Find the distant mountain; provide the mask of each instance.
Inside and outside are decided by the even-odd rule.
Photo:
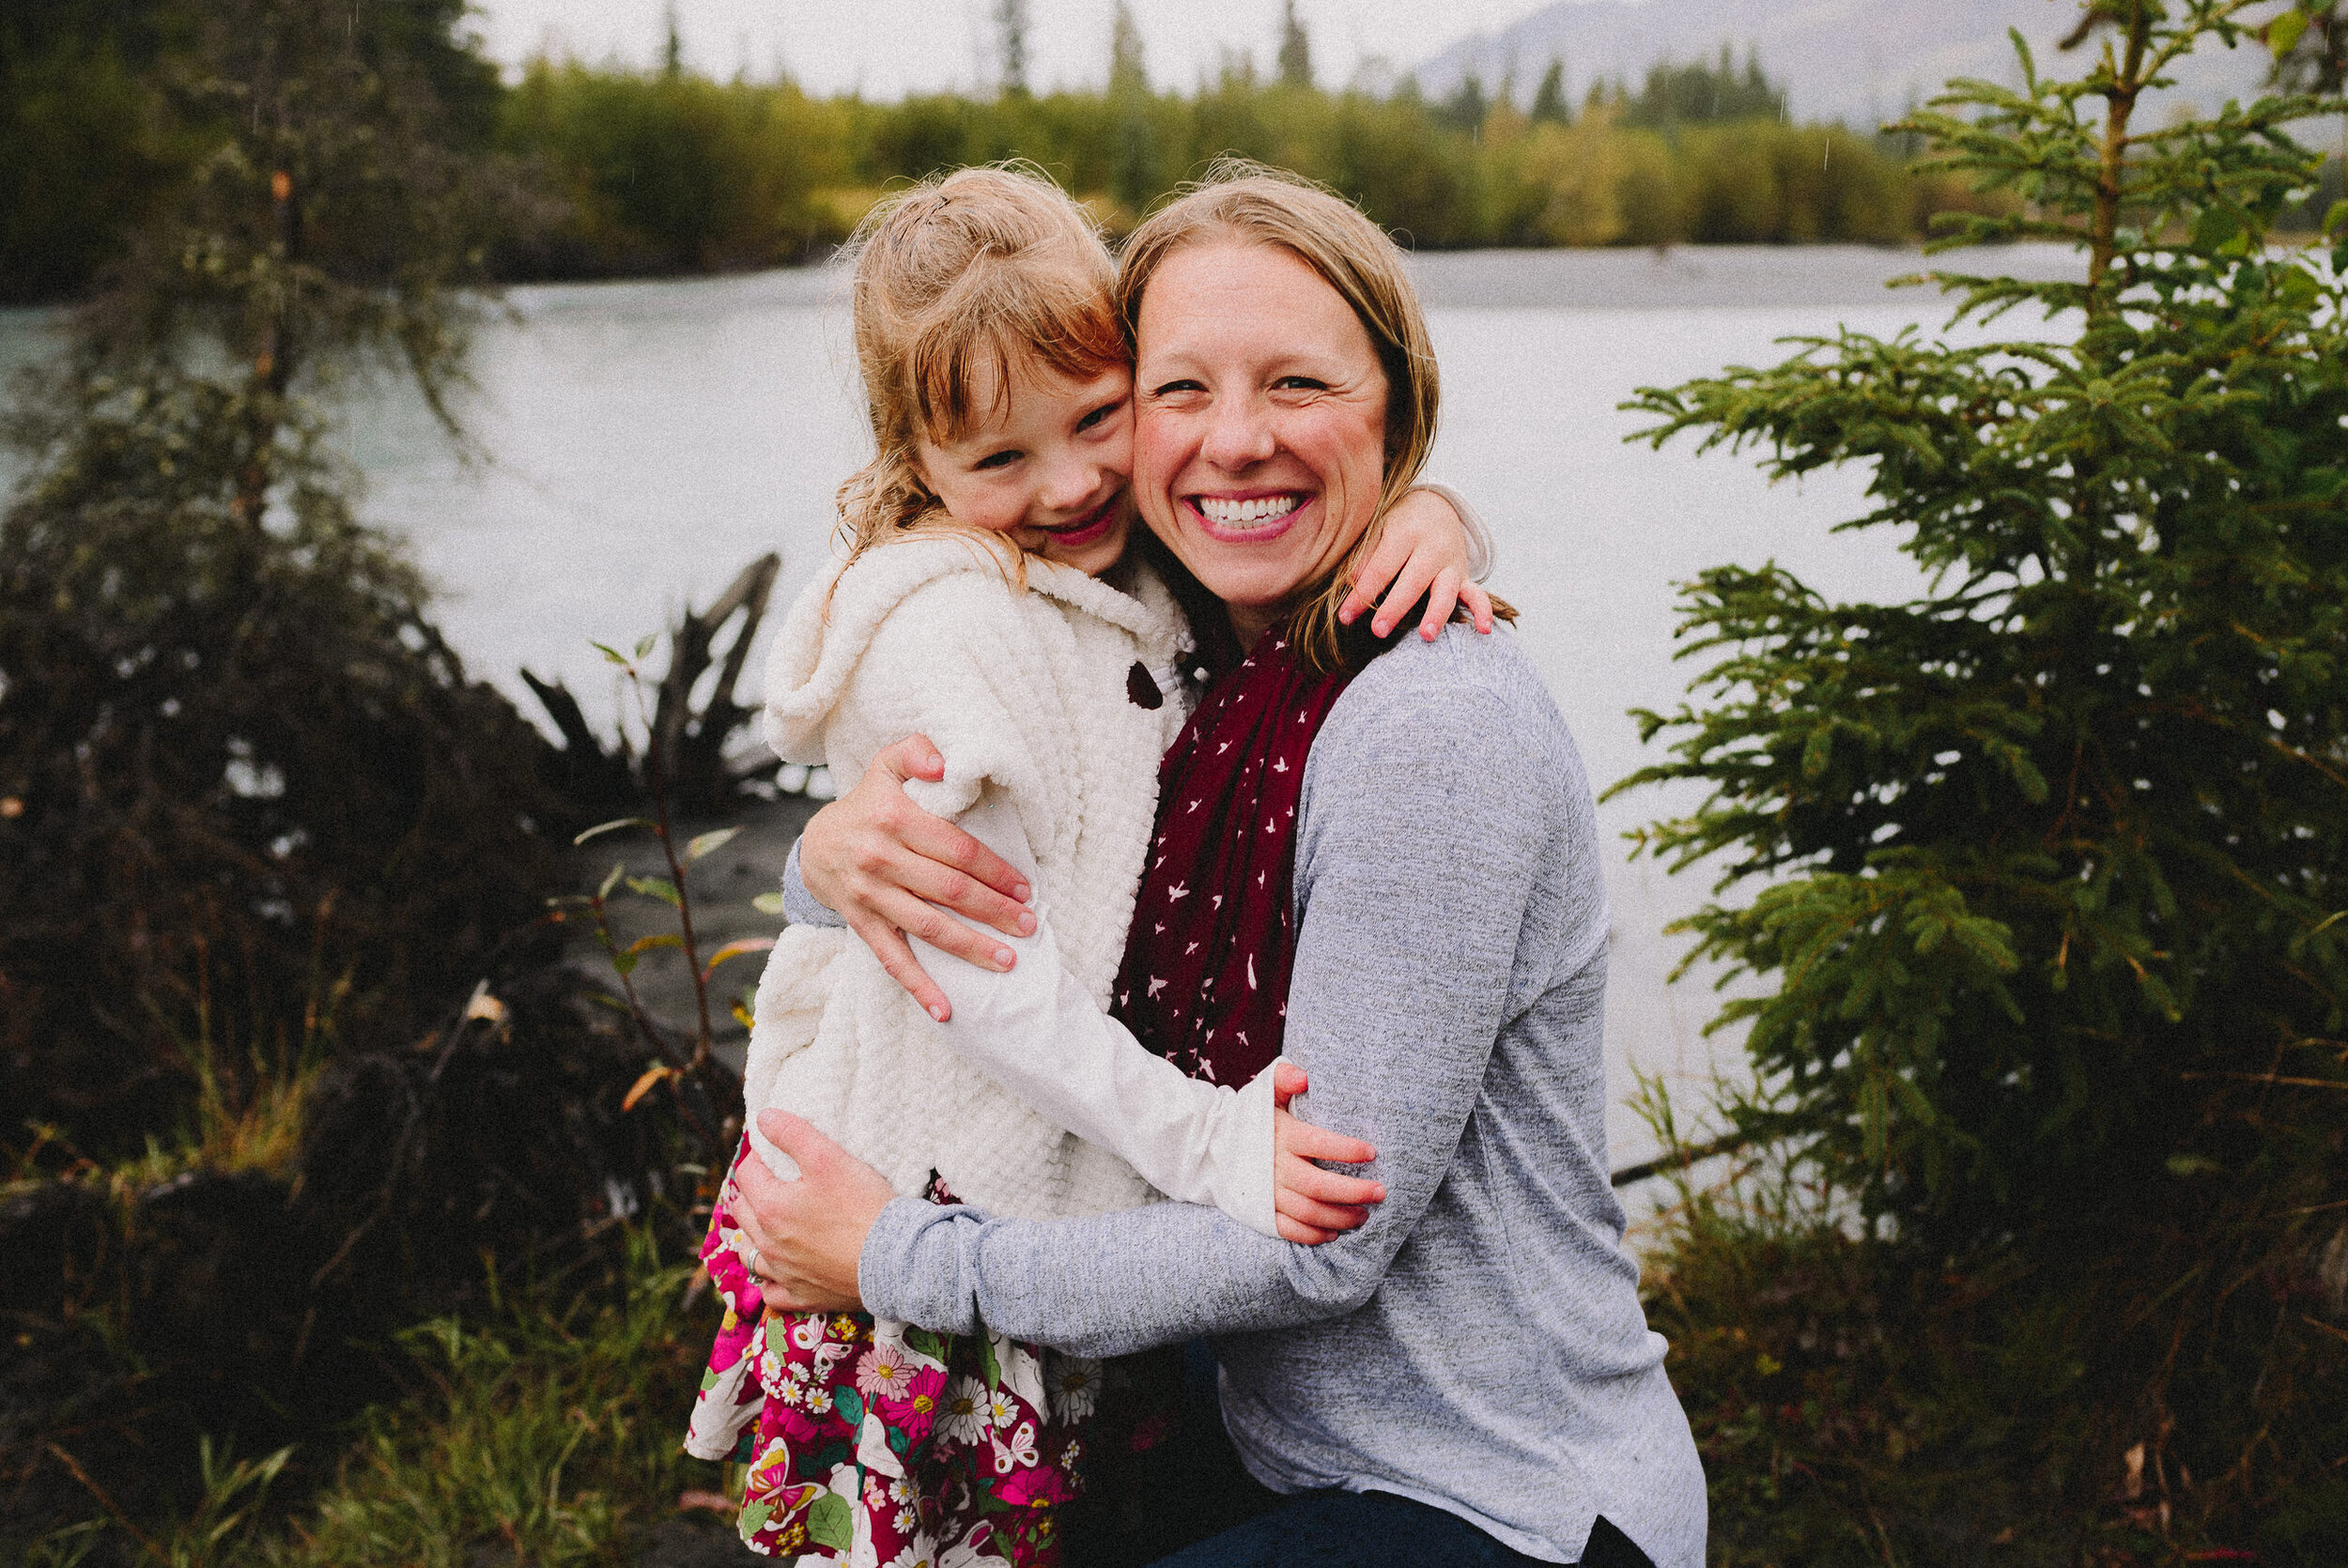
[[[1786,89],[1797,120],[1841,120],[1857,127],[1896,117],[1910,101],[1923,101],[1957,75],[2017,83],[2020,77],[2006,29],[2018,28],[2030,42],[2044,75],[2075,69],[2054,47],[2080,14],[2077,0],[1561,0],[1505,29],[1463,39],[1415,68],[1414,75],[1429,97],[1445,96],[1473,69],[1490,92],[1512,72],[1519,101],[1525,102],[1552,58],[1563,59],[1571,100],[1577,107],[1594,80],[1622,77],[1635,92],[1649,67],[1661,59],[1710,62],[1727,42],[1741,67],[1747,48],[1755,49],[1767,75]],[[2184,63],[2177,92],[2207,107],[2255,90],[2268,63],[2263,51],[2250,45],[2230,52],[2215,46]]]

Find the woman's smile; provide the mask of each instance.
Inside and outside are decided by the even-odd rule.
[[[1270,543],[1299,524],[1311,521],[1305,514],[1313,498],[1296,491],[1269,494],[1203,495],[1184,498],[1186,505],[1196,514],[1199,526],[1212,537],[1222,542],[1239,544]]]

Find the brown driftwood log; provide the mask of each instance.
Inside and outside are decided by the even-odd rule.
[[[697,614],[688,609],[672,634],[672,662],[659,688],[653,722],[654,745],[666,771],[675,808],[687,816],[716,812],[735,793],[745,775],[726,761],[726,743],[751,711],[734,700],[735,686],[763,618],[781,562],[772,551],[749,563],[709,608]],[[715,663],[718,669],[716,683],[698,713],[692,706],[692,691]],[[714,655],[718,638],[736,617],[740,618],[719,664]]]
[[[585,807],[628,809],[651,792],[650,769],[658,769],[673,809],[687,817],[721,814],[748,776],[772,764],[763,756],[745,763],[728,760],[728,742],[752,711],[735,700],[736,685],[765,612],[781,561],[771,551],[748,564],[706,610],[687,608],[669,635],[670,663],[657,686],[646,754],[639,758],[625,732],[610,742],[594,732],[574,695],[560,682],[544,682],[525,669],[521,673],[563,737],[564,776],[558,787]],[[714,683],[697,709],[694,691],[714,669]]]

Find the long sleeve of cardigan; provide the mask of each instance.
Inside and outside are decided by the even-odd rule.
[[[1181,1203],[1216,1208],[1265,1237],[1274,1235],[1273,1068],[1240,1089],[1196,1081],[1141,1045],[1121,1023],[1106,1016],[1059,961],[1049,896],[1015,809],[991,788],[957,822],[1014,867],[1037,888],[1038,930],[1026,937],[1001,937],[1017,957],[1009,973],[983,970],[915,939],[915,953],[951,1004],[948,1044],[1009,1092],[1057,1125],[1127,1161],[1155,1189]],[[794,846],[784,880],[785,913],[794,923],[837,926],[840,918],[806,892]]]

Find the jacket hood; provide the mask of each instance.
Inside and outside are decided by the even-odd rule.
[[[819,576],[796,599],[778,635],[765,669],[763,734],[779,756],[791,762],[823,762],[825,725],[876,632],[904,599],[930,583],[959,574],[984,574],[1012,588],[1004,556],[987,540],[958,532],[915,533],[869,548],[850,563]],[[1186,622],[1169,591],[1152,571],[1135,561],[1129,592],[1073,568],[1030,556],[1025,561],[1027,592],[1054,599],[1130,632],[1140,641],[1153,675],[1171,667],[1193,644]]]

